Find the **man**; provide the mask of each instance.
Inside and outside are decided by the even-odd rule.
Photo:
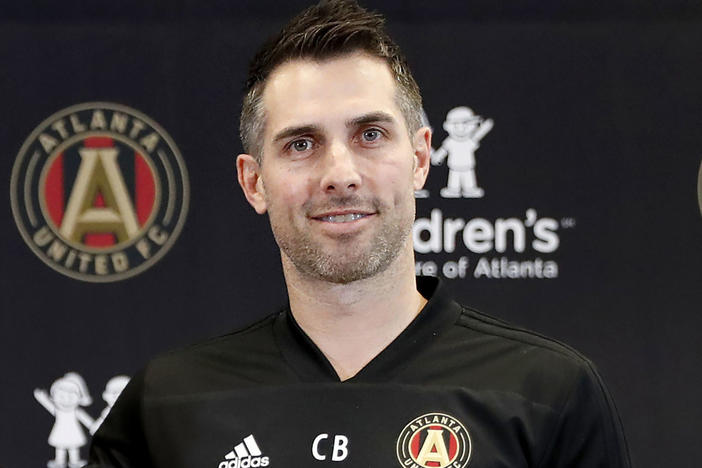
[[[351,2],[335,1],[311,7],[292,20],[253,60],[242,114],[241,133],[246,153],[237,158],[238,179],[248,201],[258,213],[267,213],[281,256],[290,306],[245,329],[156,358],[133,379],[92,441],[91,466],[220,468],[337,466],[358,467],[629,467],[624,437],[611,400],[589,361],[567,347],[460,306],[447,297],[435,279],[415,279],[411,229],[414,217],[413,193],[424,185],[430,161],[430,129],[421,126],[421,101],[417,87],[399,50],[382,29],[383,19]]]

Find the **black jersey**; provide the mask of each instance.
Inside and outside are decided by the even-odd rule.
[[[183,468],[313,467],[318,466],[380,468],[473,467],[477,468],[518,467],[620,468],[630,466],[622,429],[613,402],[590,361],[562,344],[507,324],[460,305],[448,298],[435,279],[418,278],[418,289],[430,301],[412,323],[397,338],[354,377],[342,382],[322,353],[302,331],[287,308],[249,327],[154,359],[127,387],[92,441],[89,466]]]

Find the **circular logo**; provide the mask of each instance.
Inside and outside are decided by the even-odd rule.
[[[460,468],[467,466],[471,456],[472,446],[470,436],[464,425],[454,417],[440,413],[429,413],[416,418],[408,423],[399,435],[397,443],[397,454],[398,460],[403,467],[412,466],[431,468],[441,468],[445,467]]]
[[[189,187],[186,166],[173,140],[158,124],[140,112],[118,104],[96,102],[76,105],[57,112],[39,125],[21,147],[13,168],[11,183],[11,204],[14,217],[23,238],[38,257],[53,269],[73,278],[93,282],[107,282],[121,280],[142,272],[163,257],[177,239],[186,218],[189,199]]]

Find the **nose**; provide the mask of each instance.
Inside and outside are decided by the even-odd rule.
[[[354,156],[354,154],[347,145],[341,142],[332,142],[323,158],[323,169],[320,184],[322,190],[328,193],[341,195],[345,195],[355,191],[361,186],[362,178],[357,166],[357,160]]]

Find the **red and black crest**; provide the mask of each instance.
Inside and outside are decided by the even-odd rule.
[[[56,270],[75,278],[90,281],[112,281],[129,277],[146,269],[164,255],[181,230],[187,211],[189,191],[186,168],[177,148],[166,132],[143,114],[120,105],[105,103],[91,103],[74,106],[59,112],[42,123],[29,137],[20,151],[13,170],[11,194],[13,213],[25,241],[42,260]]]
[[[442,468],[446,467],[457,468],[467,466],[471,456],[472,447],[470,437],[464,425],[452,416],[440,413],[430,413],[419,417],[407,424],[398,437],[397,448],[397,454],[398,460],[403,467]]]

